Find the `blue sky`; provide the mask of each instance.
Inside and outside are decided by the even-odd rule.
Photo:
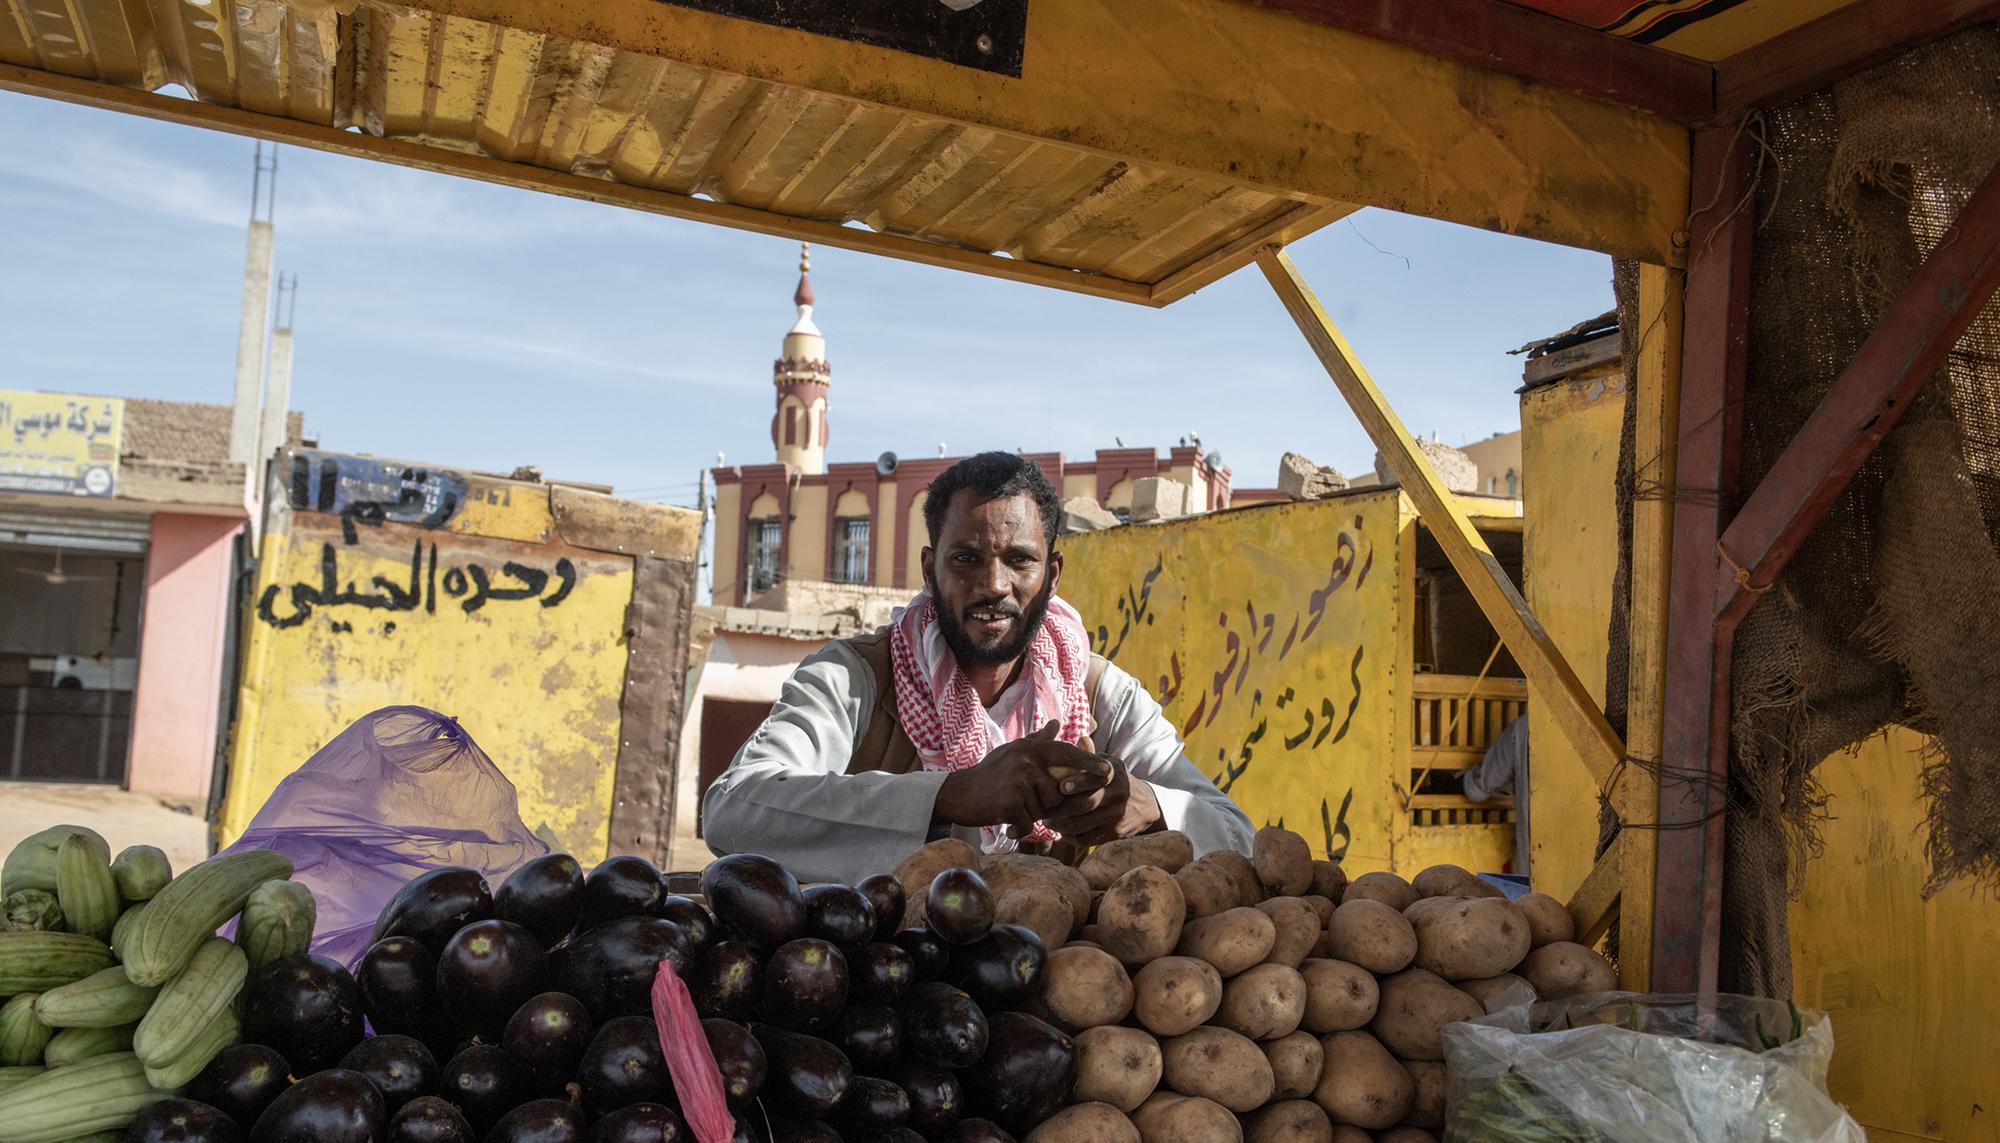
[[[535,463],[551,476],[612,484],[642,497],[690,503],[697,474],[721,450],[732,463],[769,460],[770,365],[792,316],[796,243],[288,147],[282,152],[276,213],[278,270],[299,276],[293,404],[325,447],[490,470]],[[1016,447],[1083,456],[1114,441],[1165,448],[1190,429],[1223,454],[1239,486],[1270,486],[1280,453],[1292,449],[1350,472],[1369,469],[1374,451],[1254,267],[1161,311],[820,247],[812,272],[834,369],[831,454],[836,460]],[[227,403],[231,394],[253,144],[245,139],[0,92],[1,386]],[[1301,242],[1292,253],[1410,427],[1458,443],[1517,427],[1520,360],[1505,351],[1611,308],[1608,257],[1370,209]]]

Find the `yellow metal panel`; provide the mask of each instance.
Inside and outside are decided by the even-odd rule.
[[[1608,625],[1618,549],[1615,488],[1619,435],[1625,397],[1622,376],[1615,362],[1586,380],[1560,382],[1524,393],[1521,401],[1525,509],[1524,574],[1527,601],[1595,701],[1603,702]],[[1598,786],[1573,745],[1557,725],[1546,719],[1530,717],[1531,863],[1537,889],[1566,900],[1593,867]],[[1588,838],[1580,838],[1575,822],[1589,822]]]
[[[246,620],[246,666],[221,827],[224,843],[240,834],[280,780],[357,718],[383,706],[413,703],[456,717],[518,789],[523,820],[532,829],[545,825],[588,863],[606,851],[627,654],[623,634],[633,586],[632,560],[556,545],[528,545],[393,524],[360,530],[357,544],[344,544],[338,518],[299,512],[290,532],[266,535],[253,615]],[[469,612],[480,574],[496,587],[518,592],[524,583],[502,571],[509,560],[550,576],[538,594],[527,598],[490,598]],[[371,607],[347,598],[326,602],[324,584],[331,577],[335,595],[382,596],[387,589],[374,579],[417,588],[418,603],[406,609]],[[557,561],[566,561],[575,585],[559,597],[564,574]],[[436,579],[428,575],[432,544],[436,551]]]
[[[446,525],[450,532],[529,543],[541,543],[551,538],[552,521],[548,486],[524,482],[499,480],[474,476],[467,479],[468,495],[466,501]]]
[[[1394,785],[1395,743],[1409,716],[1393,685],[1402,635],[1396,620],[1406,588],[1398,574],[1404,521],[1395,492],[1202,516],[1155,526],[1121,528],[1067,538],[1062,594],[1082,611],[1097,651],[1140,679],[1182,733],[1189,758],[1233,797],[1257,824],[1281,822],[1356,871],[1390,868],[1400,804]]]
[[[1983,1143],[2000,1141],[2000,993],[2000,907],[1969,885],[1951,886],[1927,902],[1919,894],[1925,875],[1922,778],[1925,738],[1896,728],[1821,763],[1813,773],[1829,799],[1820,829],[1825,851],[1806,865],[1802,891],[1790,908],[1796,1002],[1830,1012],[1838,1044],[1828,1079],[1830,1091],[1876,1138],[1901,1137]]]

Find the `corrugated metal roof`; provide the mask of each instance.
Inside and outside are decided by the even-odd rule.
[[[1263,234],[1291,238],[1335,219],[1345,208],[1177,171],[1151,169],[1094,152],[574,40],[367,0],[0,0],[0,62],[149,91],[178,83],[200,101],[337,130],[346,130],[831,224],[859,223],[875,231],[1152,287],[1193,266],[1204,283],[1216,276],[1200,263],[1224,251],[1232,269]]]

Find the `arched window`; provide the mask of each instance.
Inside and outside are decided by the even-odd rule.
[[[1519,494],[1519,481],[1517,473],[1510,469],[1506,475],[1506,480],[1507,496],[1516,498]]]

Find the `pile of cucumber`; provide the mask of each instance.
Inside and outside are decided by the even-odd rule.
[[[121,1139],[146,1106],[183,1087],[241,1035],[234,1005],[250,974],[269,962],[306,953],[317,910],[309,889],[291,881],[292,862],[282,854],[256,849],[214,858],[174,876],[164,853],[153,846],[132,846],[113,858],[103,837],[88,828],[63,824],[17,844],[0,869],[5,916],[0,935],[0,1128],[0,1143],[40,1143]],[[232,917],[239,920],[234,942],[215,935]]]

